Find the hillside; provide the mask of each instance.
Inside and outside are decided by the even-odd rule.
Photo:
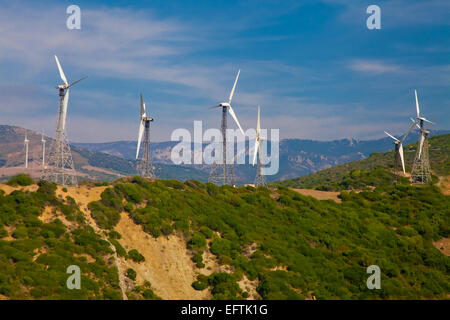
[[[24,150],[23,141],[26,132],[30,141],[29,146],[29,169],[25,172],[36,178],[40,176],[42,163],[42,154],[41,135],[36,132],[22,128],[12,126],[0,125],[0,181],[6,181],[10,177],[20,173],[24,172]],[[72,145],[72,154],[76,170],[80,180],[103,181],[110,181],[124,176],[128,176],[136,174],[135,161],[126,159],[105,153],[93,151]],[[168,179],[176,178],[180,177],[181,180],[190,179],[197,179],[202,181],[206,181],[208,176],[206,173],[191,167],[160,163],[155,165],[155,170],[158,177]],[[50,137],[45,137],[48,151],[52,141]]]
[[[358,188],[366,186],[376,186],[382,184],[388,184],[393,181],[392,170],[394,158],[394,151],[379,153],[374,153],[366,159],[358,161],[351,162],[323,170],[309,175],[287,180],[274,182],[273,185],[280,185],[295,188],[318,188],[322,190],[342,190],[350,188]],[[429,153],[430,163],[433,174],[438,177],[446,177],[450,176],[450,133],[437,136],[431,137],[429,141]],[[406,171],[410,172],[417,147],[417,142],[404,146],[405,163]],[[402,181],[408,181],[404,179]]]
[[[139,177],[119,179],[109,186],[98,187],[88,184],[66,190],[48,183],[25,186],[0,185],[0,200],[0,296],[4,299],[167,299],[428,299],[446,298],[450,290],[449,273],[450,258],[441,252],[450,235],[448,210],[450,199],[433,186],[419,188],[401,185],[380,187],[371,192],[341,193],[341,204],[330,200],[320,201],[283,187],[272,190],[247,187],[219,187],[194,181],[158,180],[152,182]],[[82,272],[82,290],[68,290],[65,286],[66,268],[72,264],[80,265]],[[382,271],[382,290],[368,290],[365,285],[367,277],[366,267],[373,264],[379,265]],[[29,184],[27,177],[19,177],[10,183]]]

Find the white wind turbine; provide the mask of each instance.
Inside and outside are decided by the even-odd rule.
[[[45,148],[46,140],[44,138],[44,133],[42,132],[41,142],[42,144],[42,167],[44,170],[45,166]]]
[[[406,173],[405,168],[404,158],[403,143],[406,138],[416,124],[415,120],[410,126],[407,132],[405,133],[401,139],[398,139],[384,130],[385,134],[392,138],[394,140],[395,150],[395,158],[394,169],[397,163],[397,157],[399,157],[402,166],[402,170],[404,174]]]
[[[79,82],[87,78],[87,76],[80,79],[69,84],[62,68],[58,58],[55,54],[55,58],[60,75],[61,79],[63,80],[64,84],[56,86],[57,89],[59,89],[59,94],[61,98],[62,96],[62,107],[59,114],[58,126],[57,130],[60,132],[64,132],[65,130],[67,111],[69,95],[69,88],[73,86]]]
[[[245,136],[245,134],[233,109],[231,103],[236,87],[237,82],[240,74],[240,69],[239,69],[233,86],[229,96],[228,102],[223,102],[218,105],[210,108],[222,108],[221,135],[222,133],[222,156],[221,163],[214,162],[210,172],[210,175],[208,181],[219,185],[235,184],[234,170],[234,166],[228,163],[227,164],[226,150],[227,144],[226,140],[227,122],[227,112],[229,112],[239,128],[242,134]]]
[[[416,109],[418,124],[420,130],[419,135],[418,158],[420,159],[421,157],[423,145],[425,139],[429,132],[428,132],[424,122],[427,122],[431,124],[435,124],[434,123],[424,117],[423,118],[420,114],[419,102],[418,99],[417,90],[415,90],[415,95]]]
[[[257,155],[258,153],[262,154],[262,150],[259,149],[262,148],[261,141],[265,139],[264,137],[260,136],[260,107],[258,104],[257,113],[257,121],[256,134],[254,150],[253,165],[254,166],[256,161]]]
[[[154,178],[155,176],[153,171],[153,167],[151,162],[150,151],[149,144],[150,146],[150,122],[155,120],[147,115],[146,105],[141,94],[140,97],[140,117],[138,137],[136,155],[136,160],[138,159],[141,146],[142,139],[144,136],[144,146],[143,155],[141,160],[139,164],[138,170],[142,176],[149,178]]]
[[[28,150],[29,140],[27,138],[27,133],[25,133],[24,143],[25,151],[25,168],[28,168]]]
[[[226,117],[226,115],[227,109],[238,126],[243,135],[245,135],[245,134],[241,126],[233,109],[231,106],[231,102],[235,91],[236,85],[240,74],[240,70],[239,68],[234,84],[230,93],[228,102],[223,102],[216,106],[212,107],[213,108],[218,108],[222,107],[223,112],[225,117]],[[226,120],[225,123],[226,125]]]
[[[263,143],[264,137],[260,136],[261,127],[260,112],[260,107],[258,104],[257,113],[257,120],[256,133],[254,150],[253,165],[254,166],[257,159],[257,155],[259,154],[257,165],[257,172],[255,180],[255,185],[256,187],[261,186],[267,186],[266,182],[265,177],[262,173],[262,167],[263,147]]]
[[[69,185],[77,185],[77,179],[74,165],[69,143],[66,134],[66,122],[69,94],[69,89],[73,86],[87,77],[82,78],[69,84],[57,56],[55,55],[55,59],[63,84],[56,86],[59,93],[59,103],[58,114],[55,138],[52,142],[48,156],[47,166],[42,175],[44,180],[51,181],[64,186]]]

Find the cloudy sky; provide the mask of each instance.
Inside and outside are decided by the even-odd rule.
[[[437,122],[436,129],[450,129],[450,0],[406,1],[376,1],[381,8],[381,30],[368,30],[366,26],[366,8],[375,2],[358,0],[286,1],[200,1],[196,0],[108,1],[8,1],[0,0],[0,124],[18,125],[52,135],[56,124],[57,92],[54,86],[61,83],[53,55],[58,55],[69,82],[86,75],[90,76],[71,90],[68,115],[68,137],[73,142],[97,142],[136,139],[139,113],[139,93],[143,94],[154,118],[153,133],[155,140],[167,141],[175,128],[192,129],[194,120],[204,120],[204,128],[220,127],[220,111],[207,108],[227,99],[237,71],[242,70],[233,101],[233,106],[245,130],[256,125],[256,105],[261,104],[263,128],[280,128],[280,137],[323,140],[351,137],[363,139],[381,137],[384,129],[398,134],[408,127],[408,117],[415,114],[413,90],[417,88],[423,112],[426,117]],[[66,29],[66,7],[76,3],[81,9],[81,30]]]

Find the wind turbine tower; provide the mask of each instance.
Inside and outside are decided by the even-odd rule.
[[[47,166],[43,172],[43,179],[54,182],[63,186],[70,185],[77,185],[77,179],[72,156],[70,147],[66,133],[66,120],[70,87],[85,79],[87,77],[84,77],[74,82],[69,84],[61,66],[58,57],[55,55],[56,62],[60,76],[64,84],[56,86],[59,92],[59,106],[57,124],[55,138],[52,142],[48,156]]]
[[[254,150],[253,165],[254,166],[257,159],[257,172],[254,184],[256,188],[257,187],[267,187],[267,184],[265,176],[262,172],[263,168],[263,148],[264,144],[263,140],[265,140],[265,138],[261,136],[260,135],[261,126],[260,123],[260,105],[259,107],[258,105],[256,134]],[[258,157],[256,156],[259,155]]]
[[[236,77],[233,87],[230,93],[228,102],[223,102],[218,105],[211,108],[222,108],[221,134],[222,136],[222,158],[221,163],[213,163],[208,181],[217,185],[235,185],[234,164],[228,164],[226,160],[226,147],[227,143],[226,139],[227,123],[227,112],[229,112],[241,131],[244,136],[245,136],[244,132],[241,126],[231,105],[232,98],[234,94],[237,82],[240,74],[240,70],[239,70]]]
[[[26,132],[24,140],[25,154],[25,169],[29,168],[28,167],[28,150],[29,140],[27,138],[27,134]]]
[[[420,115],[420,111],[417,93],[415,89],[415,97],[417,117],[418,124],[419,130],[419,137],[418,146],[414,160],[412,170],[411,172],[412,182],[418,184],[425,184],[431,182],[431,171],[429,162],[428,147],[428,138],[429,132],[425,126],[425,122],[432,124],[434,123],[423,117]]]
[[[138,161],[137,169],[140,175],[146,178],[153,179],[157,176],[155,176],[150,153],[150,122],[154,122],[153,118],[148,116],[146,112],[146,105],[143,99],[141,93],[140,98],[140,118],[138,138],[136,154],[136,160],[138,160],[141,146],[142,138],[144,135],[143,148],[143,155],[139,162]]]

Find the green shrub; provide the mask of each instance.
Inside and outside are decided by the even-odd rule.
[[[134,261],[139,263],[145,261],[145,257],[139,253],[136,249],[133,249],[128,252],[128,256]]]
[[[127,277],[134,281],[135,279],[136,281],[136,277],[137,275],[136,271],[131,268],[128,268],[126,272]]]
[[[123,257],[127,257],[127,253],[125,249],[116,239],[110,238],[109,239],[110,243],[114,245],[117,255]]]
[[[31,177],[27,174],[20,174],[13,177],[5,183],[11,186],[28,186],[34,183]]]

